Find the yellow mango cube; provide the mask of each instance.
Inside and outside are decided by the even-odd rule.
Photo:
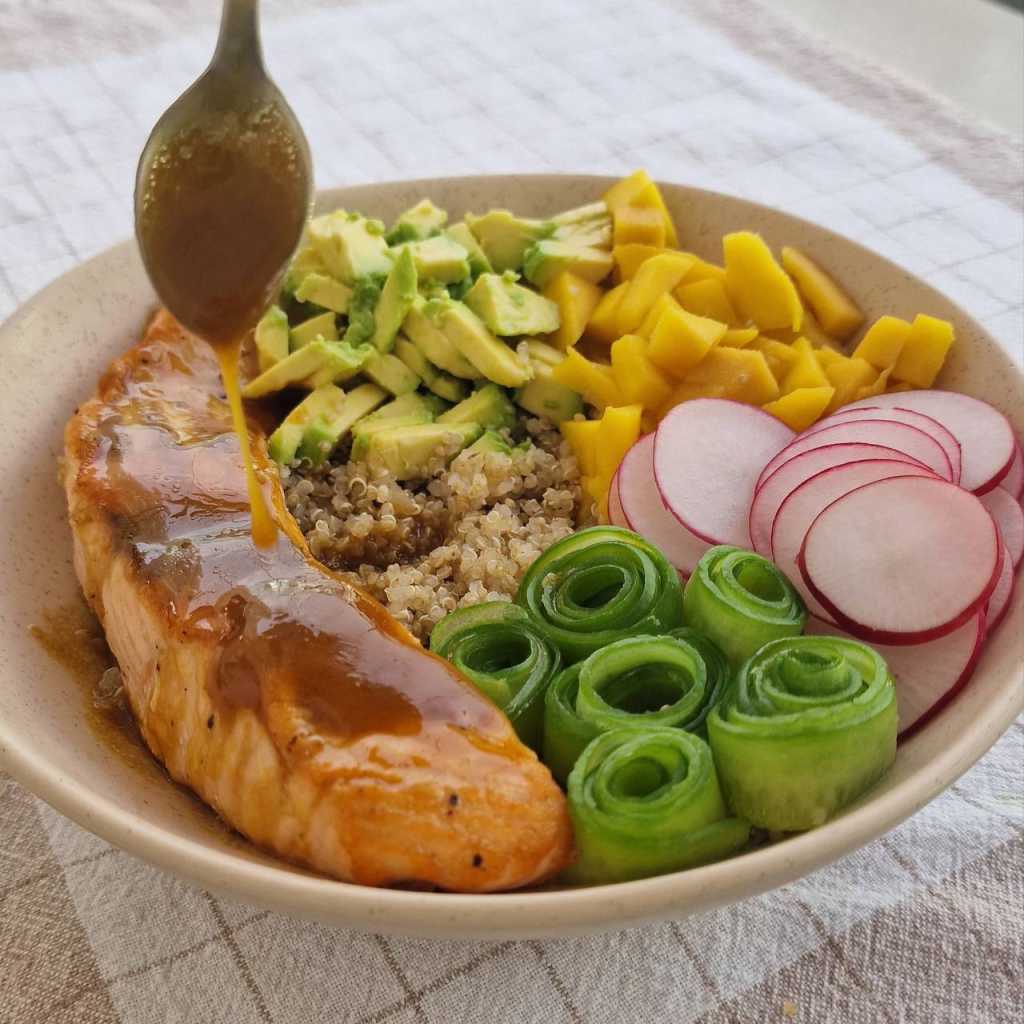
[[[678,244],[677,233],[674,224],[657,186],[644,170],[639,170],[614,185],[603,196],[604,202],[612,213],[621,206],[631,206],[657,209],[662,215],[664,221],[666,241],[668,245],[673,247]]]
[[[664,247],[666,242],[665,221],[657,209],[632,206],[624,206],[612,211],[613,229],[613,247],[620,247],[627,244],[642,244],[654,247]]]
[[[885,393],[889,378],[893,369],[889,367],[879,373],[876,380],[870,384],[859,389],[854,395],[853,400],[858,401]]]
[[[864,359],[880,371],[893,367],[896,363],[911,331],[911,323],[894,316],[884,315],[879,318],[867,331],[851,355]]]
[[[634,333],[649,339],[662,315],[666,310],[671,309],[681,310],[682,308],[671,294],[665,294],[658,299],[647,313],[640,325]]]
[[[616,309],[614,318],[619,335],[634,332],[642,323],[644,318],[659,298],[673,290],[679,283],[692,265],[692,257],[678,252],[665,252],[649,259],[642,264],[630,282],[624,297]]]
[[[640,405],[647,409],[658,409],[664,404],[672,390],[672,383],[662,370],[653,363],[648,353],[648,342],[638,335],[625,335],[613,343],[611,350],[612,371],[620,392],[627,403]]]
[[[758,335],[758,330],[755,326],[748,328],[728,328],[719,342],[720,345],[726,347],[743,348],[750,344]]]
[[[702,396],[727,398],[750,404],[763,405],[779,397],[779,387],[762,353],[749,349],[723,348],[716,346],[684,378],[682,388],[677,390],[676,394],[686,394],[690,397]]]
[[[830,413],[854,400],[861,390],[873,384],[878,376],[878,372],[870,363],[858,357],[848,357],[838,353],[832,353],[827,361],[822,362],[822,356],[827,350],[817,350],[817,355],[827,378],[835,391],[826,411]]]
[[[730,297],[738,310],[745,319],[752,321],[763,330],[785,328],[800,331],[803,319],[803,307],[794,283],[777,262],[768,246],[760,236],[750,231],[740,231],[724,235],[723,246],[727,289]]]
[[[798,433],[806,429],[818,420],[827,409],[834,395],[834,388],[825,386],[798,388],[771,403],[764,404],[762,408],[790,427],[793,431]]]
[[[643,409],[638,403],[629,405],[606,408],[602,416],[597,441],[597,457],[598,475],[604,481],[606,490],[624,455],[640,437],[641,420]]]
[[[893,377],[898,381],[919,388],[930,388],[934,382],[954,341],[954,328],[950,322],[923,314],[918,314],[915,318],[900,354],[893,368]]]
[[[765,336],[758,336],[747,346],[752,350],[762,352],[772,373],[777,381],[781,381],[788,370],[797,359],[799,354],[790,345]]]
[[[627,281],[633,278],[640,265],[648,259],[667,251],[664,247],[649,245],[641,243],[626,243],[626,244],[614,246],[612,252],[614,264],[614,274],[616,282]]]
[[[651,333],[648,355],[655,364],[679,378],[684,378],[708,353],[722,339],[727,329],[723,323],[690,313],[676,304],[665,309]]]
[[[605,293],[599,286],[567,271],[563,271],[554,278],[544,290],[543,294],[558,305],[560,314],[560,327],[548,337],[552,344],[562,349],[570,348],[579,341],[590,318]]]
[[[597,473],[597,438],[600,424],[598,420],[568,420],[561,423],[559,429],[575,455],[582,475],[593,475]]]
[[[691,253],[687,253],[694,257],[694,263],[683,282],[689,284],[699,281],[711,279],[719,281],[724,287],[726,282],[726,273],[724,268],[704,260]]]
[[[617,330],[615,318],[615,313],[629,286],[627,281],[606,291],[592,312],[584,330],[584,337],[590,341],[609,345],[621,334]]]
[[[600,409],[613,405],[622,404],[622,399],[610,366],[594,362],[585,358],[574,348],[567,350],[565,359],[552,369],[551,374],[553,379],[580,394],[590,404]]]
[[[740,318],[732,304],[725,288],[722,283],[713,279],[705,279],[689,284],[685,282],[675,289],[673,293],[678,302],[689,312],[731,325],[740,326]]]
[[[781,251],[782,266],[795,282],[799,292],[826,333],[839,340],[846,340],[863,324],[864,316],[858,306],[833,278],[808,256],[799,250],[791,247],[783,247]]]
[[[805,338],[799,338],[792,347],[798,357],[786,371],[780,383],[781,395],[785,395],[799,388],[814,388],[831,386],[810,342]]]

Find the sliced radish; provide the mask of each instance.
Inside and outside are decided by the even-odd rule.
[[[925,467],[897,459],[875,459],[835,466],[820,472],[791,491],[780,505],[773,522],[770,545],[771,556],[780,570],[789,577],[812,613],[831,622],[832,617],[810,591],[801,577],[798,565],[798,556],[808,530],[820,514],[838,498],[866,484],[896,476],[906,475],[933,478],[934,474]]]
[[[947,634],[976,614],[990,597],[998,581],[1002,559],[1000,536],[991,516],[976,495],[937,478],[901,476],[869,483],[840,497],[820,514],[807,532],[797,560],[804,582],[836,623],[865,641],[895,644],[920,643]]]
[[[960,393],[935,390],[920,390],[881,395],[855,402],[844,408],[853,409],[874,406],[884,408],[900,408],[922,413],[941,423],[959,442],[962,455],[961,486],[976,493],[983,493],[997,485],[1006,476],[1014,459],[1016,444],[1012,429],[1005,416],[986,403]]]
[[[875,645],[876,649],[886,662],[895,681],[899,720],[900,740],[904,739],[921,727],[953,699],[969,680],[980,655],[986,631],[986,614],[978,613],[951,633],[926,643],[905,646]],[[849,636],[848,632],[810,617],[806,631],[811,634]]]
[[[825,470],[835,466],[870,460],[889,460],[921,466],[909,456],[890,448],[871,444],[846,443],[830,445],[806,451],[783,463],[760,484],[752,500],[749,516],[749,532],[752,548],[763,555],[769,555],[771,550],[771,532],[776,512],[789,493],[805,481]]]
[[[1010,468],[1000,484],[1006,490],[1019,501],[1024,497],[1024,454],[1018,441]]]
[[[986,607],[986,614],[988,632],[995,630],[1000,624],[1009,609],[1011,599],[1015,588],[1016,578],[1009,555],[1004,546],[1004,552],[1003,565],[1000,577]]]
[[[619,491],[619,470],[616,471],[609,488],[608,503],[608,513],[610,524],[629,529],[628,522],[625,517],[622,509]]]
[[[858,443],[875,444],[895,449],[911,457],[946,480],[952,480],[952,467],[943,449],[934,438],[915,427],[899,422],[884,420],[862,420],[846,422],[836,422],[813,433],[803,433],[767,463],[758,480],[758,487],[780,466],[803,452],[838,443]]]
[[[919,412],[900,408],[885,408],[874,406],[857,408],[845,407],[811,427],[806,433],[810,433],[827,424],[867,419],[886,419],[914,426],[933,437],[943,449],[949,459],[952,473],[951,481],[959,483],[962,467],[962,455],[959,443],[948,429],[932,417]]]
[[[773,416],[755,407],[721,399],[696,399],[679,404],[662,419],[655,433],[653,463],[656,482],[665,506],[684,527],[710,544],[748,545],[747,523],[751,493],[762,467],[795,437],[792,431]],[[624,480],[621,495],[628,501]]]
[[[1016,499],[1000,485],[983,495],[980,499],[994,519],[1011,560],[1014,569],[1019,565],[1024,554],[1024,511]]]
[[[675,567],[689,576],[710,545],[687,530],[665,507],[655,482],[653,468],[654,434],[649,434],[642,438],[627,452],[617,472],[618,496],[626,526],[658,547]]]

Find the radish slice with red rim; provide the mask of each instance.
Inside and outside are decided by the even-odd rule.
[[[871,407],[892,408],[896,407],[922,413],[941,423],[959,442],[962,454],[961,487],[981,494],[996,486],[1008,473],[1014,460],[1017,447],[1011,426],[1004,415],[987,403],[960,393],[935,390],[920,390],[881,395],[855,402],[843,408],[852,409]]]
[[[933,478],[931,471],[924,467],[896,459],[878,459],[839,465],[823,470],[794,489],[781,503],[773,523],[770,548],[772,558],[778,567],[790,580],[804,599],[810,613],[831,622],[831,615],[814,596],[801,577],[797,560],[807,532],[818,516],[838,498],[866,484],[893,477],[906,475]]]
[[[1015,498],[1010,493],[999,486],[981,496],[981,500],[995,521],[1012,563],[1014,569],[1019,565],[1024,554],[1024,510]]]
[[[1000,485],[1019,501],[1024,497],[1024,454],[1018,441],[1010,468]]]
[[[953,631],[983,608],[998,582],[1002,559],[1001,541],[992,517],[976,495],[937,478],[903,476],[871,482],[842,496],[822,511],[806,533],[797,561],[804,582],[835,622],[859,638],[872,643],[913,644],[931,640]]]
[[[771,533],[776,513],[787,496],[798,486],[820,472],[838,465],[870,460],[889,460],[921,466],[915,459],[894,449],[872,444],[841,443],[808,450],[785,462],[762,482],[755,492],[751,505],[748,525],[751,543],[755,551],[768,557],[771,551]]]
[[[988,602],[986,613],[988,628],[990,632],[997,628],[1008,611],[1015,587],[1016,579],[1009,553],[1004,550],[1004,558],[1003,565],[999,580]]]
[[[912,458],[946,480],[952,480],[952,469],[947,455],[936,440],[916,427],[895,421],[871,419],[836,422],[815,432],[801,434],[766,465],[757,482],[760,487],[773,472],[782,465],[803,452],[837,443],[858,443],[875,444],[895,449]]]
[[[942,448],[950,462],[953,482],[959,483],[962,469],[962,455],[959,443],[950,431],[935,419],[922,413],[900,408],[885,408],[877,406],[856,408],[843,408],[809,428],[805,433],[811,433],[833,423],[867,419],[883,419],[901,422],[914,426],[933,437]]]
[[[793,432],[776,418],[756,407],[721,399],[695,399],[678,404],[661,421],[655,433],[653,462],[655,479],[664,505],[687,530],[711,544],[726,544],[747,547],[749,500],[762,467],[793,439]],[[627,501],[625,480],[621,495]]]
[[[624,457],[617,473],[618,495],[626,526],[659,548],[673,566],[689,576],[710,545],[690,532],[665,508],[655,482],[653,470],[654,435],[650,433],[634,444]]]

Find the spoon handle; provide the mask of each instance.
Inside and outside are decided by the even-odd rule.
[[[222,15],[217,43],[212,64],[222,67],[231,66],[237,68],[247,67],[263,71],[263,61],[259,25],[259,0],[223,0]]]

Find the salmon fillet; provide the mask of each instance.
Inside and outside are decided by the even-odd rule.
[[[109,368],[93,397],[70,419],[65,432],[65,483],[78,577],[121,668],[129,701],[146,743],[174,779],[194,789],[229,825],[274,854],[348,881],[369,885],[409,885],[467,892],[510,889],[546,880],[571,858],[571,831],[563,794],[533,752],[521,744],[504,715],[445,661],[429,653],[374,600],[314,560],[285,505],[279,477],[258,427],[250,420],[258,472],[281,532],[272,550],[253,545],[242,462],[213,355],[208,346],[159,312],[141,342]]]

